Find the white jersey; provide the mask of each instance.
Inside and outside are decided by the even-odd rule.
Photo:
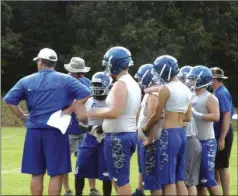
[[[188,109],[191,99],[192,94],[189,88],[181,82],[179,81],[172,81],[165,85],[168,88],[170,92],[170,94],[169,98],[166,102],[164,109],[169,112],[179,112],[186,113]]]
[[[191,121],[187,123],[186,128],[185,126],[186,134],[187,137],[192,136],[197,136],[198,132],[197,131],[196,123],[193,117],[192,117]],[[196,95],[194,92],[192,95],[192,100]]]
[[[127,94],[125,106],[121,115],[116,119],[104,119],[103,124],[103,131],[106,133],[110,133],[131,132],[136,132],[136,119],[137,113],[140,107],[141,97],[141,91],[138,84],[137,83],[129,74],[127,74],[120,77],[119,80],[125,83],[127,90]],[[108,96],[106,100],[108,107],[110,107],[112,103],[112,91],[110,91]]]
[[[185,128],[186,132],[186,136],[188,137],[193,136],[197,136],[198,135],[198,131],[196,125],[196,123],[193,117],[192,118],[190,122],[189,121]]]
[[[149,94],[145,94],[141,103],[141,108],[137,126],[139,133],[138,131],[138,136],[141,137],[144,135],[141,128],[143,128],[148,120],[147,116],[148,114],[148,102],[147,104],[148,100]],[[163,121],[163,119],[162,119],[160,120],[159,120],[155,126],[156,126],[155,131],[154,140],[160,139],[159,138],[161,133]],[[159,95],[156,93],[152,93],[157,96]]]
[[[215,138],[213,126],[213,122],[211,122],[203,120],[200,118],[193,115],[193,119],[194,118],[198,133],[198,138],[199,140],[203,140],[214,139]],[[206,91],[201,94],[197,96],[195,96],[192,100],[192,106],[196,111],[204,114],[208,114],[209,113],[207,107],[207,102],[209,95],[211,95],[212,94],[207,91]]]
[[[85,105],[86,108],[86,112],[92,111],[97,108],[103,108],[107,107],[105,100],[96,100],[96,99],[92,97],[88,99]],[[92,118],[88,118],[88,125],[92,125],[93,126],[98,125],[102,125],[103,123],[103,119]]]

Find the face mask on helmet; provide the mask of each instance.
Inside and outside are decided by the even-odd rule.
[[[185,84],[193,91],[197,89],[198,89],[210,86],[213,83],[202,84],[204,85],[199,85],[199,84],[201,81],[201,76],[203,73],[203,71],[201,71],[199,75],[189,74],[187,78],[186,77],[186,81]]]
[[[186,80],[186,77],[187,73],[179,73],[177,76],[180,81],[185,84]]]
[[[105,66],[105,68],[104,72],[109,75],[117,75],[123,70],[129,67],[134,65],[134,63],[130,56],[124,58],[118,59],[115,61],[114,59],[114,68],[113,66],[111,62],[111,61],[113,57],[112,56],[107,60],[103,60],[102,62],[102,66]]]
[[[110,62],[110,60],[109,58],[109,62],[108,62],[104,60],[102,62],[102,66],[106,67],[105,68],[104,72],[109,75],[111,75],[111,71],[112,65]]]
[[[110,88],[105,87],[103,83],[99,82],[94,82],[91,84],[91,88],[94,94],[94,96],[103,96],[108,95],[109,89]]]
[[[162,78],[161,78],[160,74],[157,73],[155,69],[152,69],[152,72],[153,76],[152,81],[154,84],[161,85],[165,85],[166,83],[166,81]]]
[[[146,88],[152,85],[153,83],[152,79],[151,82],[149,78],[145,78],[147,73],[145,73],[143,77],[141,77],[137,75],[135,77],[137,80],[137,82],[141,89],[142,88]]]
[[[198,78],[198,77],[194,75],[191,75],[185,79],[185,85],[192,91],[194,91],[196,89],[196,85]]]

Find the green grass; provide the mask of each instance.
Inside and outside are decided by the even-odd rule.
[[[22,174],[18,171],[14,171],[8,172],[11,170],[16,169],[21,167],[21,160],[25,134],[25,128],[16,128],[10,127],[12,128],[2,128],[2,178],[1,186],[2,190],[2,195],[30,195],[30,191],[29,187],[30,177],[29,175]],[[234,135],[234,140],[231,157],[230,173],[231,175],[231,195],[238,195],[237,188],[237,131]],[[138,168],[136,152],[132,158],[131,165],[131,177],[130,177],[132,189],[133,191],[137,186],[137,174]],[[44,192],[45,196],[47,193],[47,187],[49,180],[49,178],[46,174],[45,178],[44,187],[45,187]],[[73,190],[74,185],[73,181],[74,177],[73,178],[73,173],[70,173],[70,186]],[[84,192],[87,195],[89,192],[89,188],[87,180],[86,182]],[[97,188],[102,192],[101,186],[101,182],[97,180]],[[75,163],[76,159],[72,156],[73,169],[75,167]],[[115,191],[113,189],[113,195],[115,195]]]

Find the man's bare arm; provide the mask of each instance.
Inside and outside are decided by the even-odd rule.
[[[219,104],[218,100],[214,95],[210,95],[208,98],[207,104],[207,108],[209,113],[208,114],[204,114],[202,118],[202,119],[206,121],[215,122],[219,121],[220,115],[219,108]]]
[[[8,106],[15,116],[19,118],[20,120],[25,121],[27,118],[28,114],[23,111],[20,107],[21,106],[16,105],[8,104]]]
[[[190,122],[192,118],[192,111],[191,107],[192,109],[191,104],[190,102],[187,112],[185,114],[183,121],[186,122]]]
[[[148,121],[155,111],[156,109],[157,103],[157,99],[158,99],[156,95],[150,94],[147,101],[148,110],[147,117],[147,121]],[[148,137],[147,135],[149,143],[153,143],[151,142],[153,141],[156,129],[155,130],[156,126],[156,124],[148,133]]]
[[[195,108],[192,108],[192,112],[194,116],[198,117],[205,121],[214,122],[220,121],[219,120],[220,116],[219,109],[219,104],[217,98],[213,95],[211,94],[208,98],[207,103],[207,107],[206,105],[208,112],[207,114],[203,113],[201,113],[195,110]]]
[[[145,95],[147,93],[158,92],[160,90],[161,86],[150,86],[152,87],[145,88],[144,91]]]
[[[169,95],[169,91],[167,87],[163,86],[163,88],[162,86],[159,92],[158,98],[157,105],[156,109],[143,129],[144,132],[151,130],[153,126],[157,123],[158,120],[160,120],[162,113],[163,112],[166,101],[168,99]]]
[[[74,101],[72,105],[64,110],[63,109],[63,114],[70,114],[75,113],[78,119],[79,120],[83,122],[87,121],[87,114],[85,106],[86,101],[87,103],[88,98],[92,97],[90,96],[87,97],[83,99],[77,100]]]
[[[222,115],[223,115],[222,126],[220,136],[221,139],[225,139],[226,136],[230,126],[230,112],[223,112]]]

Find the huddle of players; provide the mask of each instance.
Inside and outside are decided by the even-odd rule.
[[[146,64],[141,66],[135,76],[142,91],[144,96],[141,104],[137,122],[137,127],[138,141],[137,146],[139,170],[139,181],[138,186],[133,195],[144,195],[144,190],[150,190],[152,195],[173,194],[196,195],[198,185],[198,194],[204,194],[207,187],[211,194],[218,195],[219,189],[215,177],[215,158],[217,146],[214,134],[213,125],[213,121],[219,120],[219,108],[217,98],[206,90],[211,85],[212,79],[212,74],[208,67],[202,66],[197,66],[193,67],[187,66],[183,67],[179,70],[177,60],[173,57],[168,55],[164,55],[157,58],[153,64]],[[111,195],[111,182],[112,178],[109,179],[108,168],[104,155],[105,151],[104,136],[102,129],[103,119],[93,118],[88,117],[87,125],[80,122],[79,126],[87,131],[79,148],[75,172],[76,178],[76,195],[82,195],[82,187],[79,182],[83,178],[96,178],[103,181],[103,191],[104,195]],[[94,96],[87,101],[86,106],[86,112],[93,112],[107,107],[106,100],[112,85],[112,79],[106,72],[98,72],[92,76],[91,85]],[[114,164],[119,174],[123,177],[120,170],[120,164],[124,161],[123,152],[119,151],[125,151],[125,147],[120,148],[120,139],[115,139],[111,148],[118,148],[115,155],[117,160]],[[167,122],[174,113],[183,113],[184,127],[174,127],[172,122]],[[124,52],[130,55],[129,51],[125,48],[121,47],[115,47],[110,50],[113,55],[108,60],[110,65],[111,58],[118,58],[117,60],[125,58],[120,54]],[[126,169],[124,178],[129,178],[129,174]],[[167,97],[164,94],[165,87],[169,93]],[[112,179],[117,182],[117,178]],[[122,186],[127,183],[121,183]]]

